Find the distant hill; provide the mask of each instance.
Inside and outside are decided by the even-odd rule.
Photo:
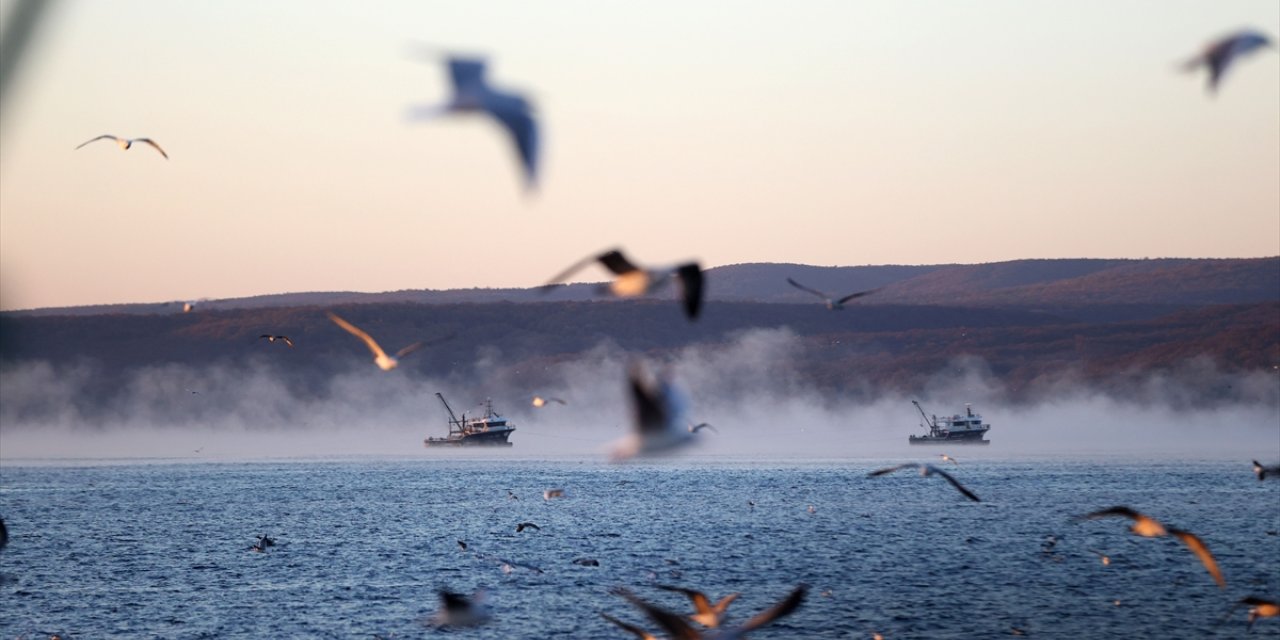
[[[994,306],[1037,309],[1078,317],[1082,307],[1090,307],[1087,319],[1153,317],[1180,308],[1212,304],[1243,304],[1280,300],[1280,257],[1247,259],[1082,259],[1026,260],[970,265],[938,265],[822,266],[764,263],[739,264],[708,268],[706,275],[708,300],[775,303],[816,302],[816,298],[787,284],[788,277],[837,297],[863,290],[882,289],[874,295],[859,300],[858,305],[900,304],[966,306]],[[505,288],[497,289],[407,290],[376,293],[344,292],[286,293],[195,302],[200,310],[216,310],[396,303],[441,304],[513,302],[518,303],[600,300],[596,283],[581,283],[559,287],[547,294],[536,289]],[[99,305],[14,311],[3,315],[165,314],[181,311],[181,303]]]

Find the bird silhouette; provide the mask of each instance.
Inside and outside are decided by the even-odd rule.
[[[787,282],[796,288],[814,295],[818,297],[824,301],[828,309],[833,310],[839,310],[844,308],[844,304],[852,300],[877,292],[880,289],[875,289],[858,292],[850,294],[838,299],[834,299],[826,293],[806,286],[799,283],[788,276]]]
[[[526,188],[533,188],[537,183],[539,148],[539,128],[533,107],[527,98],[520,94],[496,89],[488,83],[486,76],[487,62],[484,58],[445,54],[444,58],[449,72],[453,94],[447,102],[438,105],[414,106],[410,108],[410,117],[417,119],[434,117],[447,114],[476,113],[488,115],[504,128],[512,139],[523,170]]]
[[[680,282],[683,305],[686,315],[691,321],[698,317],[702,303],[703,293],[703,274],[697,261],[689,262],[667,268],[648,269],[637,266],[617,248],[581,260],[549,280],[541,289],[543,293],[552,290],[564,280],[593,262],[598,262],[615,275],[614,280],[602,287],[601,293],[621,297],[635,297],[647,295],[665,286],[673,277]]]
[[[1107,517],[1126,517],[1133,521],[1129,531],[1144,537],[1160,537],[1168,535],[1178,538],[1198,557],[1220,588],[1226,588],[1226,582],[1214,558],[1202,540],[1190,532],[1166,526],[1154,519],[1125,506],[1115,506],[1081,516],[1076,520],[1089,520]]]
[[[168,155],[159,145],[149,138],[141,138],[127,139],[109,134],[104,134],[91,139],[75,147],[75,151],[91,143],[99,140],[108,139],[115,141],[122,150],[129,150],[134,143],[142,143],[150,146],[156,150],[166,159],[168,159]]]
[[[416,342],[399,350],[394,356],[388,356],[373,338],[367,333],[331,312],[327,312],[328,317],[339,326],[362,340],[374,355],[375,364],[384,371],[389,371],[397,367],[399,363],[399,359],[421,347],[424,343]]]
[[[1259,481],[1264,481],[1267,477],[1280,478],[1280,465],[1269,467],[1263,465],[1256,460],[1252,460],[1253,471]]]
[[[642,456],[665,454],[693,443],[697,436],[686,418],[689,403],[687,395],[673,380],[670,372],[656,379],[651,378],[646,368],[638,361],[631,364],[628,374],[628,385],[632,411],[632,432],[614,444],[611,457],[616,461]]]
[[[739,596],[739,592],[730,593],[713,605],[703,592],[691,589],[668,585],[659,584],[655,587],[665,590],[683,594],[690,599],[695,608],[695,613],[689,616],[689,619],[707,628],[715,628],[719,626],[729,605]]]
[[[1250,30],[1243,30],[1222,37],[1208,44],[1203,51],[1183,64],[1184,71],[1192,72],[1203,66],[1208,67],[1207,89],[1211,94],[1216,93],[1218,87],[1229,68],[1240,58],[1257,50],[1274,46],[1271,40],[1266,34]]]
[[[902,469],[913,468],[918,468],[922,477],[934,474],[941,476],[962,494],[971,500],[976,502],[980,502],[978,496],[964,486],[949,474],[934,466],[929,464],[913,463],[905,463],[893,467],[885,468],[870,472],[868,477],[876,477],[897,471]]]

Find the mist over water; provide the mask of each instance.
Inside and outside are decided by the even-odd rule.
[[[87,410],[79,399],[97,376],[116,375],[92,364],[56,368],[44,362],[7,365],[0,373],[0,458],[172,458],[225,459],[332,456],[505,457],[604,456],[609,444],[626,433],[630,423],[625,370],[635,356],[608,342],[575,359],[532,372],[507,365],[496,349],[444,379],[422,377],[405,368],[383,373],[361,358],[322,388],[295,394],[264,361],[243,367],[166,365],[129,373],[122,392]],[[693,346],[652,365],[671,371],[692,397],[691,421],[713,423],[720,433],[708,433],[684,455],[772,458],[922,458],[945,451],[958,457],[1103,456],[1280,459],[1280,376],[1267,372],[1228,375],[1205,360],[1190,360],[1179,372],[1150,374],[1123,394],[1081,384],[1066,370],[1031,402],[1010,402],[1010,392],[979,358],[960,358],[935,373],[918,395],[864,393],[852,398],[824,392],[803,380],[797,363],[808,354],[802,341],[786,330],[747,330],[725,344]],[[443,392],[456,413],[478,416],[487,397],[516,428],[511,449],[424,450],[421,439],[445,434],[447,414],[433,393]],[[962,413],[967,402],[992,425],[989,447],[911,447],[906,436],[924,432],[913,398],[932,414]],[[1228,386],[1239,401],[1227,404],[1196,403],[1205,385]],[[528,402],[533,394],[563,398],[570,404],[533,408]],[[410,357],[431,357],[428,350]]]

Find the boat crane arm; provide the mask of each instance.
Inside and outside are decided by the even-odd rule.
[[[924,426],[929,427],[933,425],[934,423],[930,421],[928,416],[925,413],[919,402],[915,400],[912,400],[913,405],[915,405],[918,410],[921,414],[925,422]]]
[[[459,421],[443,396],[440,392],[436,392],[435,394],[440,400],[446,409],[450,416],[451,422],[455,423],[459,423]]]

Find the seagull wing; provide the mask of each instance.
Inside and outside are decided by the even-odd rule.
[[[639,268],[626,258],[620,250],[614,249],[601,254],[595,258],[597,260],[613,273],[619,275],[640,270]]]
[[[148,138],[139,138],[134,140],[134,142],[140,142],[148,145],[152,147],[158,151],[165,159],[169,158],[166,152],[156,143],[152,140]]]
[[[919,463],[906,463],[898,465],[892,467],[884,468],[873,471],[868,474],[868,477],[876,477],[897,471],[902,469],[911,468],[919,468]]]
[[[92,142],[99,140],[106,139],[110,139],[116,141],[120,139],[116,136],[108,134],[105,134],[91,139],[75,147],[76,151],[82,147],[87,145]]]
[[[522,97],[512,94],[491,94],[486,103],[486,110],[505,127],[510,134],[520,158],[527,186],[534,186],[537,176],[537,164],[539,144],[538,127],[527,101]]]
[[[327,312],[328,317],[339,326],[363,341],[375,356],[375,358],[385,358],[386,354],[373,338],[367,334],[367,333],[331,312]]]
[[[289,337],[285,336],[277,336],[277,338],[283,340],[287,346],[291,348],[294,347],[294,343]]]
[[[405,347],[396,352],[395,357],[398,358],[402,357],[419,349],[424,346],[424,342],[419,341]]]
[[[696,319],[699,313],[703,297],[703,274],[697,262],[682,265],[676,269],[676,274],[680,281],[685,312],[690,320]]]
[[[948,473],[932,465],[927,465],[930,472],[935,473],[941,476],[945,479],[954,487],[969,499],[976,502],[980,502],[980,499],[975,494],[965,487],[958,481]]]
[[[822,292],[803,285],[788,277],[786,281],[794,287],[812,294],[815,295],[824,300],[830,299],[828,295]]]
[[[714,432],[718,434],[718,431],[714,426],[709,423],[704,422],[696,425],[691,425],[688,430],[692,433],[696,433],[703,429],[709,429]]]
[[[808,587],[802,584],[797,587],[784,599],[769,609],[754,616],[731,632],[731,637],[741,635],[764,626],[795,611],[803,601],[806,596]]]
[[[637,430],[642,433],[657,433],[665,429],[667,412],[663,402],[658,393],[644,378],[642,368],[635,364],[629,373],[629,380],[633,401],[633,409]]]
[[[1225,589],[1226,585],[1225,580],[1214,558],[1202,540],[1190,532],[1171,528],[1167,531],[1186,544],[1190,549],[1197,556],[1219,586]]]
[[[620,271],[613,266],[617,264],[629,264],[619,251],[613,250],[597,256],[590,256],[579,261],[549,280],[540,290],[546,292],[589,264],[599,261],[615,273],[623,273],[629,270],[635,270],[634,266]]]
[[[622,621],[605,613],[601,612],[602,617],[618,626],[642,640],[656,640],[655,636],[640,628]]]
[[[670,635],[673,640],[700,640],[700,635],[678,615],[643,600],[624,588],[613,589],[613,593],[626,599],[645,613],[652,620],[660,626]]]
[[[714,613],[711,603],[705,594],[696,590],[669,585],[656,584],[656,587],[664,590],[681,593],[688,597],[699,614],[709,614]]]
[[[837,300],[837,304],[843,304],[851,300],[855,299],[878,292],[881,289],[877,288],[877,289],[868,290],[850,294]]]
[[[1078,520],[1089,520],[1112,516],[1123,516],[1137,521],[1145,516],[1125,506],[1117,506],[1093,512],[1076,518]]]

